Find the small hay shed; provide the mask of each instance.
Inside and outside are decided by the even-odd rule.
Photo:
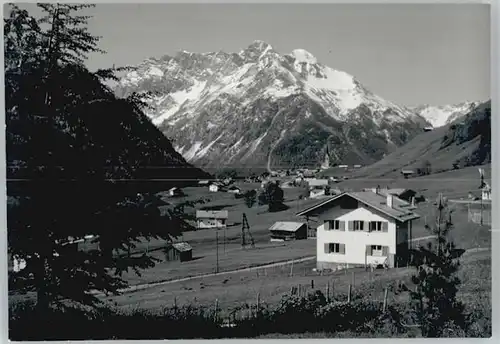
[[[307,239],[307,224],[303,222],[295,222],[284,221],[280,222],[275,222],[269,229],[271,233],[271,241],[285,241],[296,240]]]
[[[193,259],[192,252],[192,247],[186,242],[178,242],[167,245],[165,251],[165,257],[167,261],[179,261],[181,262],[190,261]]]

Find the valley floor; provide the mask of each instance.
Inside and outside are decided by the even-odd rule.
[[[215,299],[225,316],[239,307],[256,304],[257,297],[261,303],[275,304],[294,287],[301,286],[302,290],[318,289],[325,291],[328,285],[330,293],[346,294],[348,286],[352,285],[353,293],[369,299],[382,301],[385,287],[390,289],[390,302],[406,302],[407,295],[398,294],[395,290],[395,284],[403,281],[410,284],[411,269],[405,267],[371,272],[364,269],[350,269],[346,271],[322,274],[312,271],[315,266],[316,242],[312,239],[273,244],[269,240],[269,228],[275,221],[302,221],[295,216],[296,212],[318,202],[318,200],[298,200],[299,188],[284,188],[285,198],[288,209],[280,212],[268,213],[266,207],[247,208],[242,199],[236,199],[232,193],[211,193],[205,188],[184,188],[188,199],[209,198],[211,202],[198,206],[216,209],[225,209],[229,211],[229,225],[225,232],[221,230],[217,239],[213,230],[208,229],[184,233],[182,240],[187,241],[193,248],[193,260],[188,262],[163,262],[150,269],[141,272],[141,277],[131,272],[125,276],[132,286],[141,286],[139,290],[112,297],[105,297],[106,301],[122,309],[139,308],[154,310],[175,305],[188,305],[212,306]],[[470,250],[462,257],[460,297],[468,303],[486,309],[491,302],[491,232],[489,227],[467,222],[467,206],[454,204],[452,238],[459,247]],[[436,177],[394,180],[387,186],[392,187],[410,187],[426,197],[427,201],[419,204],[417,212],[422,216],[414,225],[413,238],[430,236],[423,224],[433,218],[433,204],[439,191],[445,196],[453,199],[466,198],[470,190],[477,190],[479,180],[472,173],[459,181],[455,178],[446,178],[446,174]],[[241,249],[241,224],[243,212],[247,217],[256,248]],[[373,186],[374,181],[363,181],[349,180],[338,184],[339,188],[356,189]],[[146,245],[152,250],[164,244],[160,242],[151,242]],[[240,184],[242,188],[259,188],[260,184]],[[234,271],[231,273],[215,274],[218,256],[218,272]],[[163,254],[159,249],[154,254],[161,258]],[[153,287],[148,284],[170,281]],[[246,311],[239,310],[240,317]],[[11,296],[11,302],[18,298]],[[188,278],[201,275],[205,277]],[[299,260],[291,264],[290,260]]]

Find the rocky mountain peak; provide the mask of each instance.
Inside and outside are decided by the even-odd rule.
[[[290,56],[294,58],[296,62],[301,63],[305,63],[314,64],[319,63],[314,55],[307,51],[303,49],[296,49],[291,52]]]
[[[365,88],[349,74],[319,63],[313,54],[303,49],[295,49],[290,54],[282,55],[269,44],[263,41],[255,41],[238,53],[198,53],[180,52],[170,59],[161,59],[156,63],[149,60],[147,64],[125,77],[116,91],[123,95],[136,91],[151,91],[158,96],[150,101],[151,109],[148,113],[153,122],[170,138],[174,140],[176,148],[188,161],[203,166],[216,164],[243,166],[263,164],[270,169],[278,164],[297,165],[315,165],[324,162],[326,147],[334,147],[327,151],[332,163],[350,162],[365,164],[380,158],[386,153],[420,132],[427,123],[423,118],[411,111],[379,97]]]

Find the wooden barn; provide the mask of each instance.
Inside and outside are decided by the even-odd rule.
[[[307,239],[307,224],[303,222],[277,222],[272,225],[269,229],[271,233],[271,241],[287,241],[294,240]]]
[[[178,242],[167,245],[165,249],[165,255],[166,261],[178,261],[183,262],[192,260],[193,256],[192,255],[192,247],[186,242]]]

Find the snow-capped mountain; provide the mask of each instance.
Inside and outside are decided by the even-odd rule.
[[[423,105],[409,109],[415,111],[419,115],[426,119],[434,128],[440,127],[450,123],[464,116],[470,112],[480,104],[480,102],[464,102],[459,104],[439,106]]]
[[[150,102],[149,118],[173,141],[176,148],[189,162],[206,167],[218,166],[259,167],[296,166],[301,165],[318,166],[325,161],[327,151],[330,163],[368,163],[378,160],[386,153],[403,144],[422,130],[428,123],[412,110],[399,106],[372,93],[350,75],[323,65],[310,53],[302,49],[293,50],[290,54],[280,54],[265,42],[256,41],[238,53],[215,52],[205,53],[180,52],[175,55],[148,59],[121,79],[116,91],[118,95],[126,95],[136,91],[152,91],[155,95]]]

